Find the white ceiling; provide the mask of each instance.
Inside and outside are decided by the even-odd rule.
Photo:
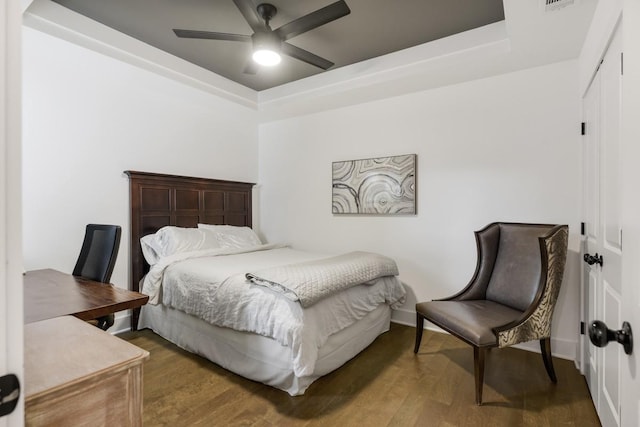
[[[491,76],[576,58],[578,57],[597,4],[597,0],[574,0],[573,4],[553,12],[544,12],[544,0],[503,0],[505,20],[426,43],[365,60],[259,91],[247,87],[98,23],[49,0],[34,0],[24,13],[24,25],[182,82],[260,111],[260,120],[266,121],[409,93]]]

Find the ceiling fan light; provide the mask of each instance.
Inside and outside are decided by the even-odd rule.
[[[262,48],[254,51],[252,57],[255,62],[261,65],[266,66],[273,66],[278,65],[281,61],[281,55],[277,52],[273,50],[269,49]]]

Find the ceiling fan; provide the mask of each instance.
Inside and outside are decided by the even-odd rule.
[[[327,71],[335,63],[288,43],[287,40],[340,18],[349,14],[350,10],[345,1],[341,0],[292,21],[274,30],[270,27],[269,22],[277,13],[276,7],[268,3],[263,3],[254,8],[253,0],[232,0],[254,32],[251,36],[247,35],[206,31],[178,29],[173,30],[178,37],[185,38],[205,39],[252,42],[253,46],[253,61],[248,62],[244,70],[245,73],[254,74],[258,71],[258,65],[275,65],[280,62],[280,53],[284,54]]]

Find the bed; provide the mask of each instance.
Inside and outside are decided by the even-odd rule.
[[[389,329],[391,309],[404,303],[405,291],[393,270],[396,264],[377,254],[355,253],[337,257],[298,251],[285,245],[263,243],[251,230],[251,194],[253,184],[247,183],[125,171],[130,178],[131,218],[131,288],[150,294],[150,303],[132,315],[132,328],[149,328],[166,339],[189,351],[203,356],[222,367],[249,379],[261,382],[295,395],[301,395],[318,378],[336,369],[355,356],[374,341],[376,337]],[[352,283],[329,294],[318,294],[318,281],[345,271],[353,275],[353,263],[363,265],[363,274],[352,276],[367,283]],[[173,241],[176,232],[181,236],[198,236],[197,244],[155,258],[152,242]],[[309,277],[314,286],[302,289],[285,284],[293,276],[296,283]],[[206,239],[216,239],[218,245],[209,246]],[[331,274],[325,274],[328,263],[334,269]],[[179,242],[197,241],[180,237]]]

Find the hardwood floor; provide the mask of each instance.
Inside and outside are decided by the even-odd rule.
[[[147,426],[371,426],[600,426],[585,381],[570,360],[553,359],[558,379],[557,386],[549,382],[540,354],[509,348],[492,350],[487,354],[483,406],[474,405],[473,352],[471,347],[448,335],[425,330],[420,351],[417,355],[413,353],[414,328],[392,323],[391,329],[355,358],[336,371],[316,381],[303,396],[291,397],[287,393],[237,376],[200,357],[187,353],[148,330],[126,333],[121,337],[150,352],[151,356],[144,366],[144,421]]]

